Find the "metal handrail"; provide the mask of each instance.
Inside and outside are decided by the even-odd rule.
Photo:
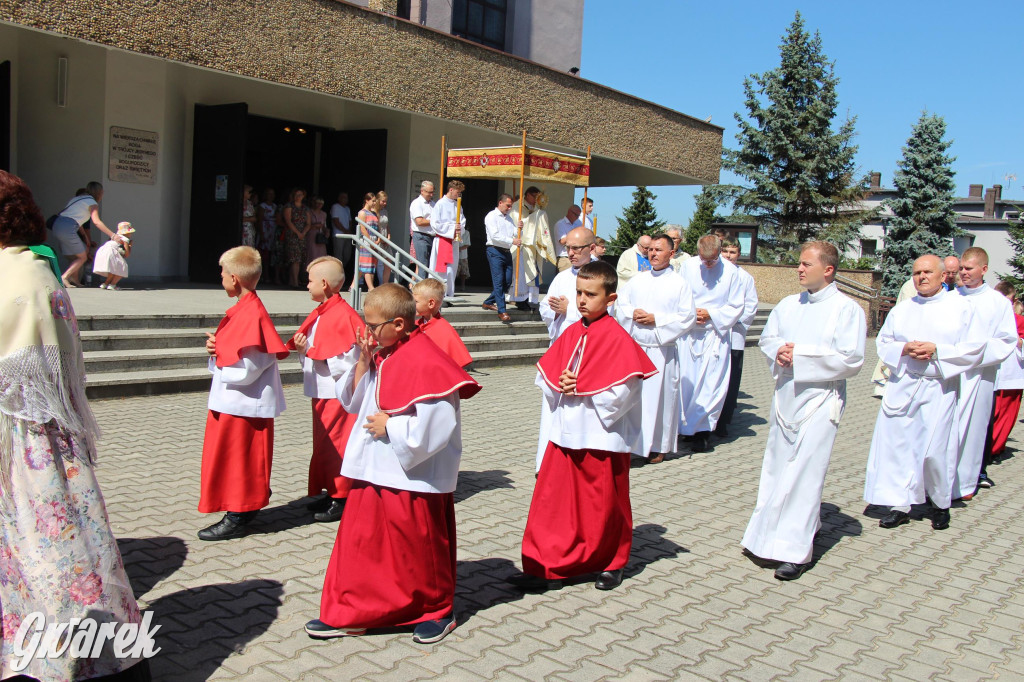
[[[356,247],[354,251],[352,299],[351,304],[356,310],[360,308],[361,291],[358,280],[359,276],[359,248],[365,248],[379,260],[389,266],[396,277],[409,285],[423,279],[410,265],[415,265],[427,272],[428,276],[444,282],[445,278],[414,257],[376,229],[360,219],[356,215],[354,219],[358,226],[362,226],[371,236],[387,244],[394,251],[388,251],[371,238],[365,237],[357,227],[355,234],[340,234],[335,236],[354,241]],[[408,266],[404,260],[408,261]]]
[[[848,277],[836,273],[834,278],[837,284],[841,284],[848,288],[852,289],[856,292],[862,294],[871,299],[876,299],[880,297],[881,293],[881,289],[876,289],[870,286],[861,283]]]

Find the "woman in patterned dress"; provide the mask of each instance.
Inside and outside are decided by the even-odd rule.
[[[27,669],[14,670],[19,658],[15,644],[20,625],[36,613],[45,615],[47,623],[71,624],[74,619],[92,618],[97,624],[141,623],[141,617],[107,518],[103,497],[93,471],[99,430],[85,396],[83,356],[71,300],[46,262],[26,247],[41,244],[46,238],[45,224],[27,186],[17,177],[0,170],[0,680],[20,673],[45,682],[91,679],[117,675],[119,679],[149,680],[149,666],[145,661],[116,658],[111,641],[95,657],[75,656],[69,648],[56,657],[30,658]]]
[[[256,248],[257,242],[257,220],[255,207],[252,200],[253,196],[251,185],[245,185],[243,189],[242,241],[242,245]]]
[[[306,193],[304,189],[297,188],[291,191],[288,204],[284,207],[283,216],[286,228],[285,235],[285,261],[288,267],[289,285],[294,288],[300,288],[299,279],[299,271],[305,253],[304,242],[307,232],[311,229],[309,210],[304,204]]]
[[[359,252],[359,271],[363,276],[368,291],[374,289],[374,277],[376,269],[377,259],[369,249],[361,246]],[[358,218],[375,230],[379,227],[377,196],[371,192],[364,195],[364,208],[358,212]],[[375,244],[379,244],[379,239],[369,233],[365,227],[359,225],[360,233],[364,238],[372,240]]]

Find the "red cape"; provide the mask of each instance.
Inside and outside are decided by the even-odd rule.
[[[301,333],[308,337],[310,330],[319,318],[313,347],[307,349],[307,357],[314,360],[324,360],[347,353],[356,342],[356,333],[366,328],[363,321],[350,305],[339,295],[333,295],[309,314],[296,333]],[[296,350],[294,340],[290,339],[286,345],[289,350]]]
[[[1018,335],[1019,337],[1024,338],[1024,316],[1014,314]]]
[[[255,292],[250,292],[240,298],[238,302],[227,311],[216,331],[216,367],[221,368],[232,365],[239,361],[242,351],[247,348],[254,348],[262,352],[276,354],[278,359],[286,358],[289,352],[280,337],[263,304]]]
[[[555,391],[561,391],[558,383],[562,372],[569,367],[578,352],[576,395],[585,396],[593,395],[623,383],[636,376],[646,379],[657,373],[657,369],[643,350],[611,316],[606,314],[585,327],[581,319],[568,327],[537,363],[537,367],[546,383]]]
[[[397,414],[407,410],[418,402],[446,397],[458,390],[460,399],[468,399],[478,392],[482,387],[426,335],[415,329],[405,340],[401,341],[392,349],[384,349],[374,357],[378,374],[376,388],[377,405],[386,414]]]
[[[449,322],[439,315],[420,322],[418,328],[439,346],[455,363],[464,368],[472,363],[472,357],[456,331]]]

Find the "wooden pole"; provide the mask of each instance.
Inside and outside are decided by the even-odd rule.
[[[524,129],[522,135],[522,145],[521,168],[520,184],[519,203],[519,221],[523,221],[523,207],[524,191],[526,156],[526,130]],[[520,263],[522,255],[522,248],[517,246],[514,279],[514,297],[519,297],[519,279]],[[522,227],[518,227],[517,234],[517,238],[521,240],[522,234]]]
[[[584,185],[584,194],[582,208],[583,217],[582,226],[586,228],[587,210],[587,196],[589,184],[589,174],[588,176],[588,185]],[[587,153],[587,165],[589,168],[591,156],[591,149],[588,144]],[[596,223],[592,221],[592,230],[596,237]]]
[[[435,192],[435,196],[442,195],[444,194],[444,184],[447,158],[446,141],[446,137],[442,135],[441,144],[441,156],[439,180],[440,185]]]

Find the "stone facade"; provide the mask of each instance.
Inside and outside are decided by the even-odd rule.
[[[531,141],[579,149],[591,148],[594,155],[655,168],[679,176],[679,182],[712,183],[719,181],[722,128],[570,75],[377,12],[334,0],[282,0],[215,2],[204,0],[70,0],[58,3],[41,0],[0,0],[0,20],[120,49],[471,125],[517,136],[526,128]],[[540,93],[528,99],[523,93]]]
[[[795,266],[789,266],[755,263],[744,263],[740,265],[751,274],[755,281],[759,303],[775,305],[787,296],[798,293],[803,290],[799,283]],[[881,286],[881,273],[873,271],[839,269],[838,274],[857,283],[859,287],[850,287],[840,283],[839,287],[841,291],[852,298],[860,304],[866,316],[869,333],[875,333],[880,326],[878,322],[878,312],[879,299],[860,290],[863,286],[878,292]]]

